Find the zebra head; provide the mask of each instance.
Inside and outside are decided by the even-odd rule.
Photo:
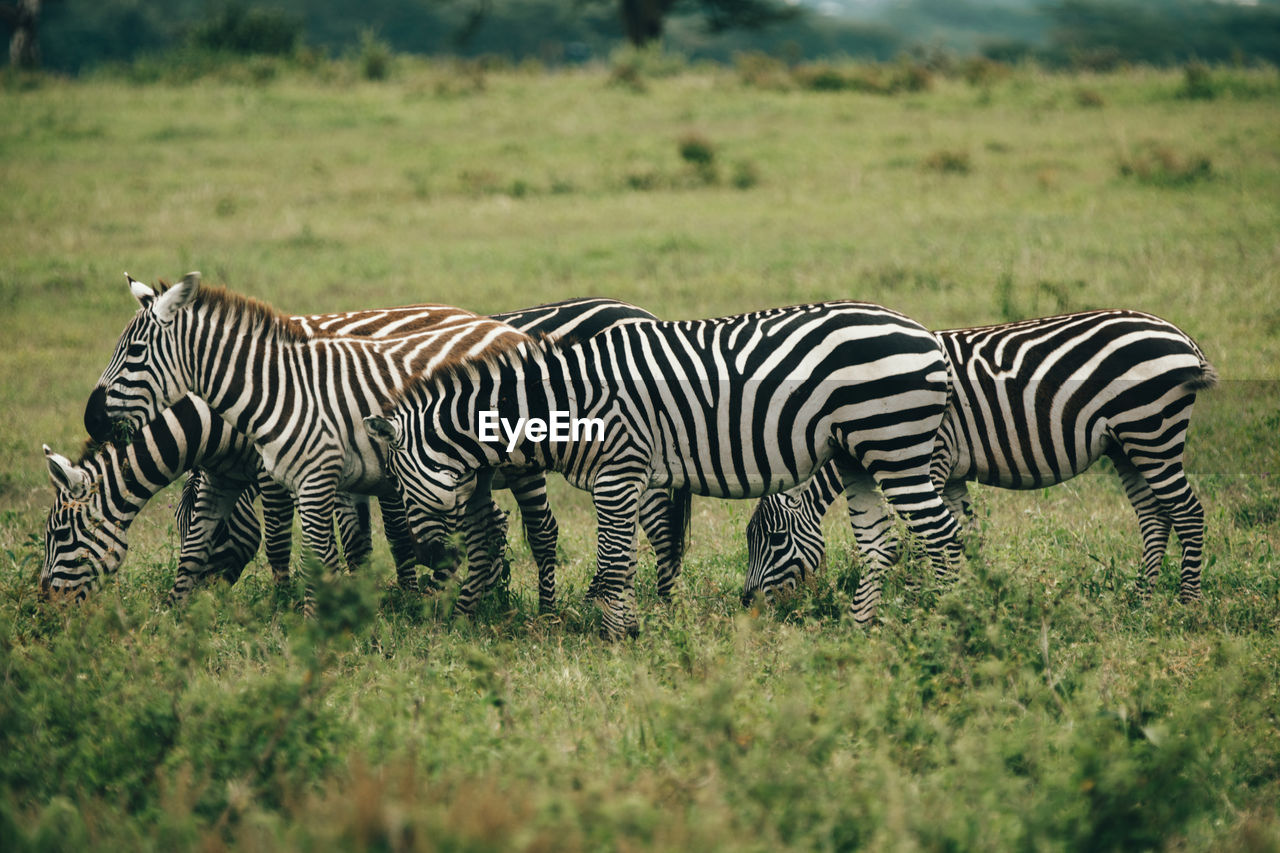
[[[109,362],[90,397],[84,415],[85,428],[96,441],[109,441],[118,421],[135,429],[146,424],[186,392],[176,356],[177,346],[174,322],[180,311],[190,305],[197,295],[200,279],[199,272],[191,272],[179,283],[160,293],[126,275],[132,293],[141,306],[120,337]]]
[[[103,510],[101,481],[84,468],[74,465],[65,457],[54,452],[46,445],[44,449],[50,475],[57,493],[46,523],[44,560],[40,576],[41,594],[82,601],[104,576],[117,572],[127,552],[126,528],[108,519]]]
[[[476,485],[476,470],[467,468],[447,450],[448,445],[437,437],[433,429],[418,430],[406,424],[407,407],[402,407],[391,417],[374,416],[366,417],[364,423],[369,435],[384,448],[384,470],[393,479],[400,494],[419,560],[429,565],[438,557],[438,548],[444,537],[458,526],[462,509]]]
[[[742,595],[743,606],[750,606],[758,594],[767,598],[784,589],[794,589],[810,575],[822,562],[825,550],[820,515],[806,510],[803,501],[790,494],[782,493],[767,496],[761,500],[749,521],[746,532],[748,547],[748,572]]]

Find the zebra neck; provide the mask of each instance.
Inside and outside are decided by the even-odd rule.
[[[285,365],[296,366],[285,351],[298,344],[281,334],[279,326],[255,314],[215,311],[205,307],[194,316],[189,327],[178,332],[189,346],[179,348],[179,372],[186,380],[191,393],[205,401],[221,417],[251,439],[260,438],[265,423],[275,420],[282,403],[282,389],[286,384],[296,386],[304,377],[284,374]]]
[[[136,433],[127,448],[108,447],[98,460],[104,483],[109,483],[113,514],[119,518],[132,518],[148,500],[186,472],[197,466],[209,465],[239,469],[246,465],[246,454],[252,449],[246,438],[237,434],[202,402],[187,395]]]

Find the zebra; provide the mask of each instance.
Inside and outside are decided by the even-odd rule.
[[[307,335],[300,325],[265,304],[220,288],[200,287],[200,275],[193,272],[161,294],[129,277],[130,288],[141,307],[124,331],[86,407],[85,423],[92,437],[101,438],[119,419],[137,428],[188,392],[201,397],[257,446],[268,474],[295,494],[304,537],[327,571],[339,568],[333,529],[333,511],[338,490],[395,495],[384,478],[380,455],[359,425],[363,417],[374,412],[414,373],[485,352],[488,348],[529,339],[507,325],[460,310],[455,318],[414,335],[383,339]],[[468,554],[493,551],[489,531],[473,526],[468,529]],[[490,572],[473,572],[464,589],[473,603]],[[304,613],[314,614],[314,589],[311,577],[306,578]]]
[[[1032,489],[1057,484],[1082,473],[1104,455],[1111,459],[1139,522],[1143,548],[1140,588],[1146,596],[1157,579],[1172,528],[1181,545],[1180,598],[1186,603],[1200,598],[1204,511],[1185,476],[1182,458],[1196,392],[1214,387],[1218,376],[1198,345],[1175,325],[1152,315],[1128,310],[1100,310],[936,333],[953,365],[953,398],[935,445],[931,473],[953,513],[966,518],[972,512],[965,481],[1013,489]],[[819,565],[824,553],[821,518],[839,493],[840,473],[829,465],[806,484],[761,500],[747,526],[748,573],[742,598],[747,605],[756,594],[794,586]],[[881,568],[897,560],[898,548],[891,525],[871,487],[850,498],[849,511],[859,548],[869,566]]]
[[[635,305],[609,298],[588,297],[571,299],[488,315],[527,334],[564,338],[587,338],[624,319],[657,319],[651,313]],[[308,333],[379,338],[418,333],[453,315],[458,309],[433,303],[354,312],[302,315],[294,318]],[[684,539],[677,527],[687,518],[687,505],[675,506],[666,491],[649,490],[642,500],[640,521],[657,557],[657,590],[661,597],[669,597],[680,572]],[[508,476],[505,485],[512,491],[524,521],[526,537],[542,578],[554,578],[558,527],[547,501],[545,477],[539,472]],[[287,565],[293,504],[288,495],[285,500],[273,505],[275,512],[263,512],[269,522],[267,549],[271,566]],[[175,513],[181,529],[195,511],[204,511],[208,501],[199,497],[202,479],[195,471],[184,488],[184,497]],[[448,560],[423,579],[437,590],[452,576],[456,564]],[[413,559],[412,544],[405,530],[403,537],[388,537],[394,550],[405,553],[405,539],[408,543],[408,559]],[[506,526],[505,516],[494,505],[491,510],[493,526]],[[554,598],[554,588],[539,595],[545,609]],[[599,584],[594,578],[587,597],[592,597]],[[402,516],[395,527],[398,533],[403,527]],[[343,549],[358,547],[354,540]],[[368,542],[367,521],[364,542]],[[405,559],[397,557],[397,566]]]
[[[469,323],[477,316],[452,307],[427,305],[354,313],[292,318],[303,335],[356,334],[374,336],[435,334],[441,325]],[[517,497],[539,568],[540,603],[545,610],[554,605],[554,585],[556,528],[546,498],[542,473],[513,473],[508,483]],[[653,316],[636,307],[606,299],[571,300],[520,312],[519,320],[535,331],[587,335],[618,319],[633,316]],[[647,531],[659,557],[660,573],[674,580],[679,570],[679,540],[668,532],[671,501],[664,494],[647,495],[648,519]],[[493,550],[493,540],[505,541],[505,514],[491,503],[489,517],[473,519],[472,530],[477,535],[488,529],[488,538],[471,538],[468,551],[476,556]],[[264,513],[268,521],[283,514],[284,520],[275,524],[282,536],[268,536],[269,561],[287,566],[293,501],[285,499],[277,503],[278,511]],[[481,592],[494,584],[495,571],[474,572],[458,601],[460,612],[468,612]],[[105,430],[108,422],[100,408],[104,398],[101,385],[86,409],[86,427],[92,432]],[[280,318],[260,304],[240,299],[236,304],[271,328],[282,323],[288,328],[290,318]],[[130,287],[143,306],[133,324],[139,324],[149,308],[165,298],[130,278]],[[388,512],[387,501],[397,501],[393,491],[383,489],[384,519],[395,553],[397,538],[391,535],[395,513]],[[212,521],[226,515],[225,502],[221,509],[190,516],[203,518],[202,535],[208,535]],[[413,561],[395,556],[403,585],[416,586],[416,578],[406,585],[404,571]],[[179,578],[195,577],[199,572],[184,563]],[[271,541],[282,542],[282,555],[272,556]],[[198,276],[193,274],[188,285],[193,292],[198,288]],[[405,530],[400,541],[411,541]],[[214,500],[226,500],[215,491]],[[503,334],[516,334],[503,326]],[[143,325],[160,325],[151,320]],[[174,382],[173,376],[160,381]],[[163,328],[157,336],[163,340]]]
[[[216,574],[233,583],[258,549],[263,535],[252,503],[260,487],[270,490],[272,482],[261,479],[260,456],[247,438],[210,410],[202,400],[186,395],[136,432],[127,445],[89,442],[77,463],[44,445],[47,466],[57,494],[46,520],[44,560],[40,577],[41,592],[80,601],[105,577],[117,572],[128,549],[128,529],[137,515],[151,498],[195,465],[207,472],[198,482],[204,490],[217,492],[217,501],[232,504],[228,514],[205,538],[190,535],[183,524],[192,514],[179,512],[180,566],[204,566],[197,578],[177,578],[167,597],[172,605],[202,576]],[[339,534],[348,563],[358,564],[367,538],[352,501],[341,499],[337,513]],[[193,490],[185,487],[179,505],[194,499]],[[280,565],[271,564],[278,582],[282,580]],[[288,576],[287,552],[282,577]]]
[[[924,539],[939,576],[947,576],[958,553],[956,522],[929,481],[928,462],[948,396],[947,364],[937,340],[915,322],[880,306],[854,302],[825,302],[700,321],[670,322],[630,320],[579,342],[521,342],[420,375],[402,389],[384,415],[366,418],[366,429],[386,446],[387,464],[402,494],[411,530],[421,542],[438,535],[444,519],[486,496],[493,468],[535,466],[560,472],[571,484],[591,492],[597,518],[597,559],[601,578],[602,634],[609,640],[637,632],[631,563],[639,495],[647,487],[688,489],[691,493],[728,498],[751,497],[789,489],[834,457],[845,471],[868,470],[910,527]],[[496,440],[487,426],[495,418],[530,428]],[[866,577],[860,600],[870,612],[879,596],[878,578]],[[548,427],[568,420],[587,425],[580,433]]]

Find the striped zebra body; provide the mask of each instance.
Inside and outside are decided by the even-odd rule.
[[[126,329],[85,410],[90,435],[105,433],[117,418],[140,427],[187,392],[200,397],[256,445],[268,474],[295,494],[305,539],[328,570],[339,568],[333,532],[333,509],[339,489],[395,497],[383,474],[381,457],[359,424],[362,418],[380,409],[414,373],[482,354],[492,347],[528,339],[504,324],[460,311],[458,317],[419,334],[385,339],[308,335],[300,325],[258,303],[219,289],[200,288],[196,273],[159,295],[131,279],[131,289],[143,306]],[[307,584],[306,610],[314,609],[310,577]]]
[[[589,337],[615,323],[629,319],[655,319],[652,314],[636,306],[608,298],[579,298],[489,315],[525,333],[559,339]],[[526,537],[539,570],[541,607],[548,611],[554,606],[558,527],[547,498],[545,477],[542,472],[509,472],[502,484],[511,491],[519,507]],[[459,309],[440,305],[416,305],[366,311],[299,316],[294,318],[310,334],[383,338],[421,333],[456,315]],[[651,489],[642,499],[641,524],[654,549],[658,565],[658,592],[668,597],[680,572],[684,541],[677,511],[666,493]],[[263,513],[267,521],[266,546],[271,566],[288,565],[293,508],[292,498],[285,494],[285,501],[273,504],[273,511]],[[413,544],[401,514],[389,514],[384,506],[384,520],[398,567],[414,559]],[[426,581],[439,589],[454,574],[456,563],[445,560]],[[489,506],[490,519],[475,522],[484,527],[506,529],[506,515],[495,505]],[[194,485],[188,484],[198,494],[189,503],[189,512],[204,511],[205,500],[198,496],[200,476],[193,475]],[[350,551],[359,543],[355,530],[343,539],[350,564]],[[492,569],[480,588],[487,591],[498,579]],[[464,612],[470,609],[475,597],[465,596],[458,600]],[[506,564],[490,559],[485,562],[495,569]],[[364,539],[367,549],[368,535],[366,525]],[[473,571],[480,571],[477,559]]]
[[[1032,489],[1060,483],[1082,473],[1103,456],[1111,458],[1138,519],[1143,543],[1141,584],[1145,592],[1157,578],[1171,530],[1176,531],[1182,548],[1180,591],[1185,602],[1200,598],[1204,513],[1183,472],[1185,437],[1197,391],[1212,387],[1217,376],[1197,344],[1174,325],[1151,315],[1117,310],[1087,312],[970,329],[947,330],[936,333],[953,366],[953,399],[936,441],[930,476],[942,487],[944,501],[959,515],[969,515],[968,480],[1009,489]],[[787,495],[763,499],[748,524],[749,571],[743,598],[797,584],[822,558],[821,518],[834,499],[839,473],[830,467]],[[866,562],[883,567],[897,558],[897,543],[873,488],[851,498],[849,512]]]
[[[231,516],[224,517],[229,504],[222,488],[195,471],[184,488],[175,514],[185,554],[199,555],[203,546],[217,551],[226,537],[252,544],[238,550],[239,562],[216,561],[204,569],[218,568],[233,581],[256,549],[260,529],[251,507],[252,493],[241,498]],[[384,338],[417,334],[473,314],[447,305],[416,305],[376,310],[292,317],[308,334]],[[504,315],[537,334],[587,336],[618,320],[653,316],[638,307],[608,299],[594,298],[564,301]],[[540,575],[540,600],[544,609],[553,606],[557,528],[546,497],[545,478],[541,472],[513,474],[506,483],[515,496]],[[288,579],[294,497],[265,476],[261,481],[268,560],[278,583]],[[679,572],[683,540],[668,521],[670,501],[664,493],[654,491],[646,495],[646,531],[659,558],[660,589],[669,590]],[[342,491],[336,503],[339,534],[347,562],[354,568],[371,550],[367,504]],[[384,528],[403,584],[411,574],[415,551],[396,497],[382,495]],[[465,612],[480,593],[494,584],[497,565],[482,574],[480,555],[492,549],[495,531],[506,531],[506,515],[494,505],[484,526],[492,535],[472,541],[472,564],[478,583],[468,584],[473,595],[459,597],[459,607]],[[169,599],[176,602],[190,590],[199,576],[188,560]],[[455,566],[451,561],[431,580],[437,586],[451,575]],[[219,531],[214,542],[201,541],[215,530]],[[255,471],[261,468],[255,455],[252,461]]]
[[[716,497],[752,497],[792,488],[834,457],[845,471],[867,470],[926,543],[940,576],[955,556],[955,521],[929,482],[928,461],[949,394],[945,359],[935,338],[915,323],[876,305],[839,302],[764,311],[713,320],[673,323],[637,320],[618,324],[589,339],[562,345],[534,342],[418,378],[405,389],[386,417],[366,420],[370,432],[388,443],[387,461],[404,498],[410,526],[421,541],[434,537],[470,490],[483,501],[492,468],[536,466],[561,472],[571,484],[592,492],[598,523],[598,556],[606,637],[633,633],[636,626],[631,566],[640,493],[646,488],[673,488]],[[600,420],[596,433],[559,441],[549,434],[494,438],[481,424],[482,410],[515,424],[518,418]],[[860,599],[871,612],[879,595],[878,578],[868,578]]]

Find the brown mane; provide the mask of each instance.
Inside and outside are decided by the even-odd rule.
[[[221,286],[201,284],[194,303],[231,316],[243,317],[252,322],[257,322],[280,335],[284,339],[291,342],[301,342],[312,339],[292,317],[281,313],[268,304],[259,300],[227,289]],[[169,286],[162,279],[160,293]]]
[[[401,388],[394,392],[387,404],[388,411],[397,407],[418,391],[459,376],[475,377],[481,368],[513,363],[520,347],[525,346],[527,354],[544,353],[552,347],[554,341],[544,332],[537,332],[531,335],[522,333],[517,337],[507,336],[478,356],[450,358],[429,374],[416,374]]]

